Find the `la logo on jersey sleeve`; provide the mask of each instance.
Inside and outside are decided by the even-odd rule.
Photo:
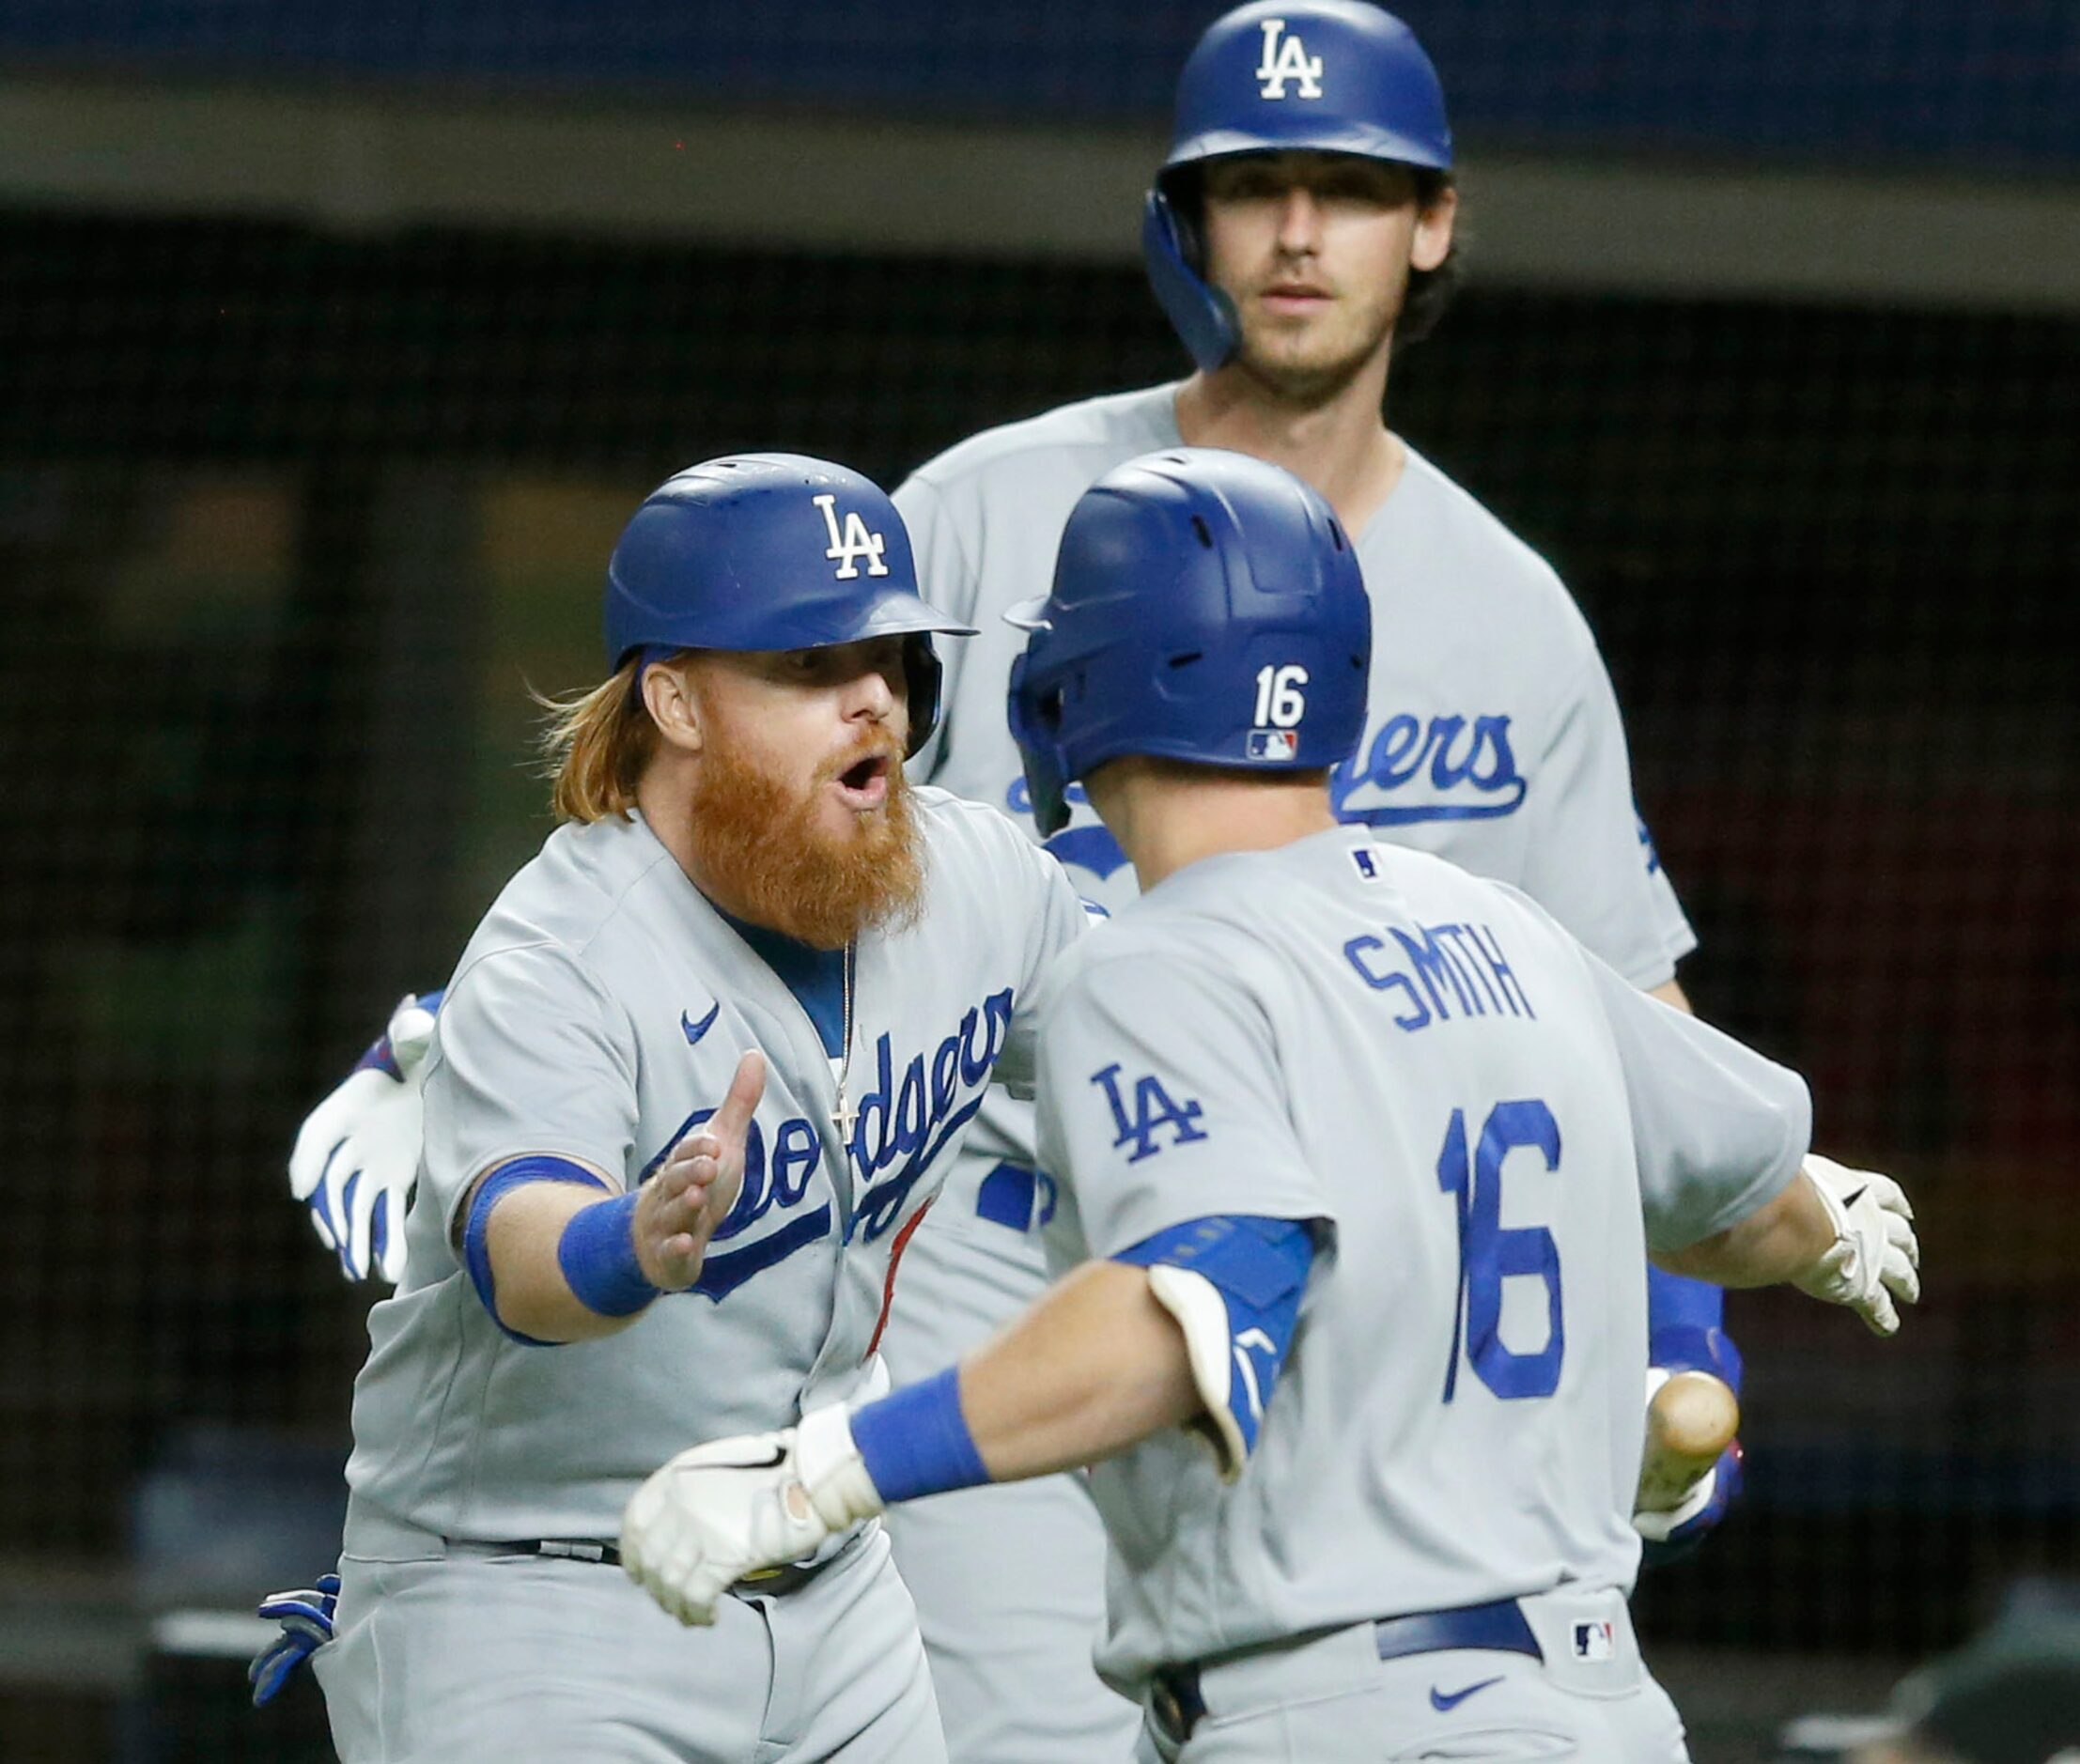
[[[1170,1146],[1209,1138],[1207,1131],[1196,1124],[1204,1111],[1197,1099],[1176,1102],[1153,1073],[1133,1079],[1131,1110],[1121,1082],[1122,1066],[1116,1061],[1092,1075],[1090,1083],[1103,1090],[1117,1133],[1113,1148],[1128,1150],[1127,1163],[1136,1163],[1167,1148],[1156,1137],[1164,1128],[1171,1131]]]

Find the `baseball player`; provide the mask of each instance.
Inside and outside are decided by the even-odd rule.
[[[1674,965],[1696,942],[1637,815],[1618,705],[1590,630],[1552,570],[1460,487],[1388,428],[1381,414],[1394,348],[1434,323],[1453,277],[1451,145],[1440,85],[1427,56],[1401,22],[1358,0],[1246,6],[1209,26],[1180,78],[1174,144],[1148,198],[1143,242],[1152,284],[1197,364],[1187,380],[1083,402],[974,437],[923,467],[896,493],[929,595],[982,629],[948,658],[946,719],[909,768],[913,777],[1033,823],[1002,695],[1018,640],[998,614],[1043,591],[1069,508],[1100,474],[1141,452],[1190,441],[1229,447],[1284,464],[1330,501],[1361,562],[1378,627],[1363,738],[1335,772],[1330,798],[1341,817],[1521,888],[1626,979],[1680,1005]],[[1082,1477],[964,1491],[895,1516],[890,1533],[918,1606],[952,1753],[965,1764],[1050,1764],[1054,1758],[1124,1756],[1139,1718],[1085,1667],[1101,1615],[1102,1534]],[[898,1383],[924,1376],[977,1345],[1039,1292],[1047,1277],[1038,1235],[1056,1203],[1034,1163],[1031,1114],[996,1092],[907,1257],[883,1347]],[[354,1105],[299,1139],[292,1179],[349,1270],[368,1265],[367,1193],[410,1182],[411,1166],[381,1143],[411,1086],[376,1064],[358,1075]],[[1720,1329],[1716,1291],[1653,1272],[1653,1357],[1662,1369],[1700,1365],[1739,1383],[1739,1357]],[[1073,789],[1070,823],[1045,840],[1083,897],[1115,908],[1133,897],[1136,880],[1118,843]],[[1731,1455],[1673,1512],[1640,1515],[1643,1531],[1680,1538],[1714,1522],[1733,1491]]]
[[[930,634],[965,628],[920,598],[904,524],[884,494],[851,471],[798,456],[753,454],[682,472],[643,503],[614,549],[604,600],[609,679],[563,709],[555,733],[557,829],[484,917],[445,991],[425,1068],[425,1146],[402,1284],[370,1314],[371,1352],[355,1387],[349,1502],[333,1640],[315,1659],[346,1760],[509,1756],[639,1760],[945,1757],[912,1608],[877,1524],[841,1527],[800,1560],[746,1579],[706,1636],[687,1637],[613,1571],[618,1513],[644,1474],[692,1438],[790,1424],[803,1408],[886,1388],[875,1351],[898,1256],[989,1082],[1030,1079],[1033,982],[1087,921],[1061,870],[996,812],[905,781],[901,763],[934,725],[940,674]]]
[[[1797,1076],[1638,991],[1522,893],[1338,822],[1330,777],[1365,731],[1372,612],[1354,552],[1327,503],[1284,472],[1229,452],[1179,449],[1110,471],[1075,505],[1049,595],[1011,613],[1032,642],[1013,673],[1013,717],[1041,830],[1067,822],[1066,786],[1079,780],[1148,891],[1056,964],[1041,1004],[1039,1152],[1059,1184],[1051,1246],[1084,1260],[1000,1337],[953,1368],[859,1408],[812,1406],[799,1427],[688,1449],[650,1478],[629,1504],[621,1536],[626,1568],[683,1621],[707,1622],[741,1574],[815,1548],[895,1502],[1088,1464],[1111,1549],[1103,1676],[1146,1710],[1143,1756],[1288,1763],[1565,1756],[1632,1764],[1685,1757],[1681,1722],[1638,1659],[1625,1605],[1641,1542],[1626,1518],[1641,1456],[1646,1251],[1726,1281],[1792,1281],[1890,1334],[1918,1284],[1907,1202],[1888,1178],[1805,1159],[1810,1106]]]

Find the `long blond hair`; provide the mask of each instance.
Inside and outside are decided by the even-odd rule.
[[[546,714],[540,747],[543,772],[551,781],[551,803],[558,820],[590,823],[627,813],[636,807],[636,785],[657,745],[657,730],[638,688],[645,658],[638,654],[598,687],[562,697],[535,696]]]

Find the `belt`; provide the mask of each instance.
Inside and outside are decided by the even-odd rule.
[[[1481,1605],[1407,1615],[1376,1620],[1372,1626],[1378,1659],[1386,1661],[1431,1652],[1460,1649],[1517,1652],[1543,1661],[1544,1654],[1516,1601],[1505,1600]],[[1166,1739],[1182,1745],[1207,1712],[1201,1686],[1202,1673],[1239,1655],[1160,1667],[1152,1676],[1148,1705]]]
[[[616,1545],[595,1540],[533,1540],[487,1541],[448,1540],[449,1550],[485,1555],[528,1555],[620,1567],[623,1555]],[[784,1596],[808,1584],[833,1562],[849,1553],[849,1548],[841,1548],[830,1555],[809,1563],[793,1563],[752,1571],[731,1586],[731,1592],[743,1596]]]
[[[449,1549],[473,1555],[542,1556],[618,1567],[622,1559],[618,1546],[601,1541],[587,1540],[446,1540]]]

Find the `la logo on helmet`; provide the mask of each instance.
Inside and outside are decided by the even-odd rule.
[[[1263,61],[1255,71],[1265,100],[1282,100],[1287,97],[1286,81],[1297,81],[1297,96],[1306,99],[1321,99],[1322,58],[1308,56],[1304,40],[1297,36],[1283,36],[1286,22],[1281,18],[1267,18],[1261,23],[1264,39]]]
[[[860,576],[859,560],[864,556],[868,561],[867,575],[874,578],[890,574],[883,561],[884,537],[868,530],[859,511],[846,511],[842,533],[835,510],[835,493],[824,493],[812,498],[815,504],[821,510],[830,542],[825,557],[841,565],[835,573],[836,580],[852,580]]]

